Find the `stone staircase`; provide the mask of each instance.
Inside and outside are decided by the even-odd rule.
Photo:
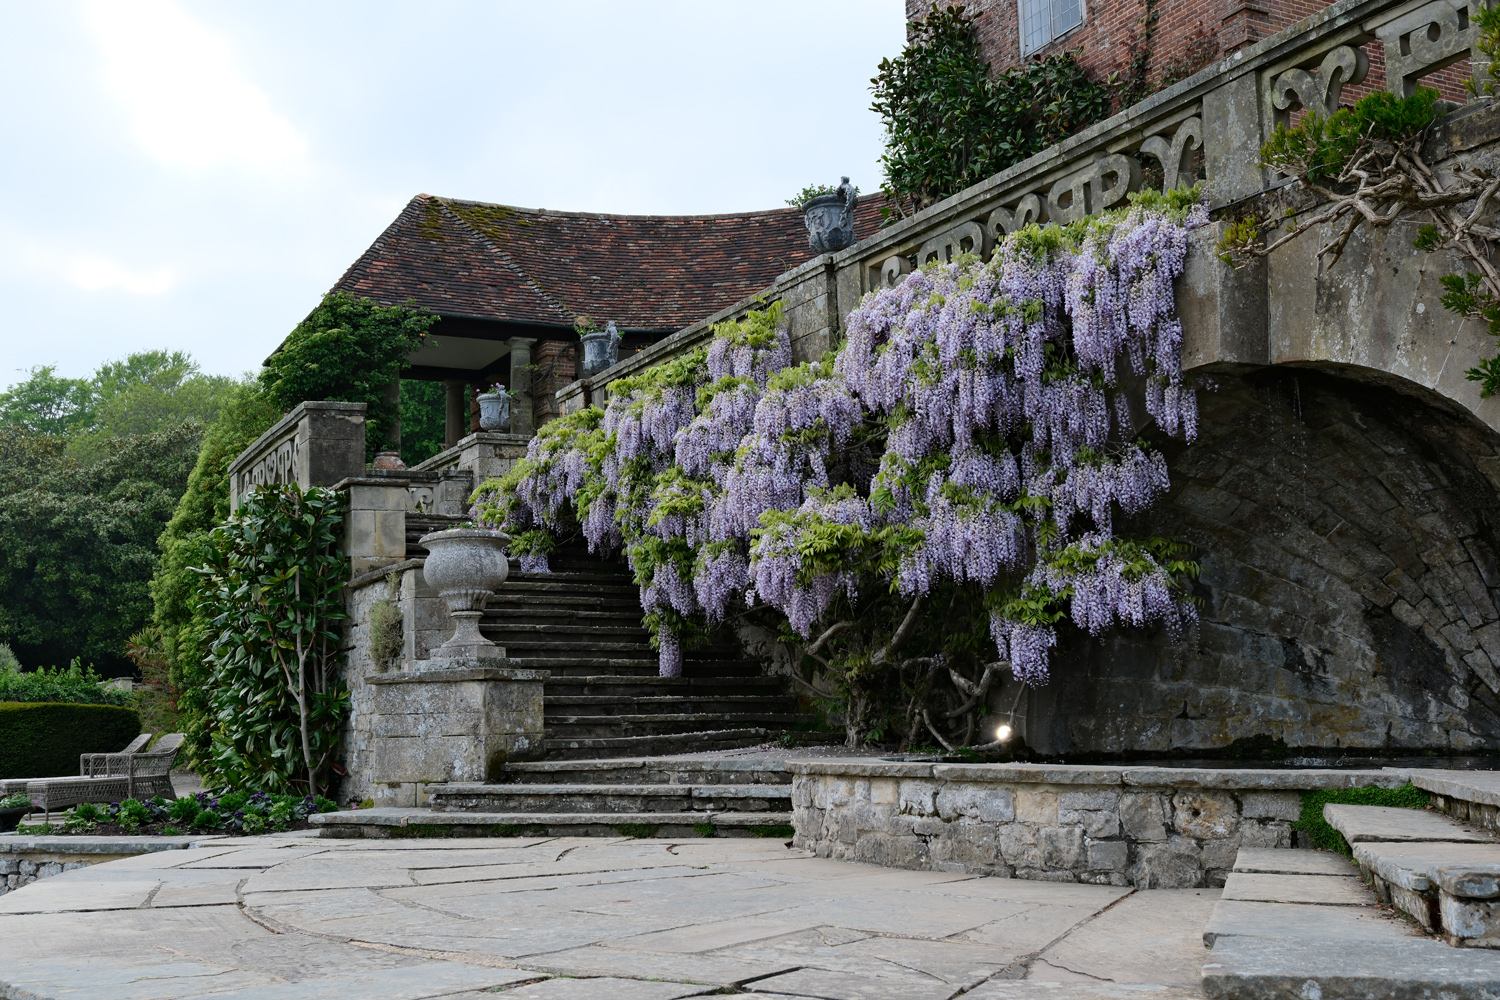
[[[638,589],[624,563],[590,556],[580,545],[553,554],[550,573],[515,572],[490,601],[480,625],[483,635],[504,647],[514,666],[550,670],[544,696],[545,752],[548,759],[597,758],[729,749],[762,743],[788,731],[809,731],[819,722],[817,715],[801,711],[782,680],[761,676],[758,663],[746,658],[729,630],[707,646],[686,653],[682,678],[658,677],[658,656],[642,623]],[[409,525],[408,553],[421,555],[420,533],[442,526],[429,516],[428,523]]]

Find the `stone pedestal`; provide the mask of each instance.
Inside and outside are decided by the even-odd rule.
[[[543,686],[550,672],[509,667],[504,658],[431,659],[415,663],[415,669],[370,675],[368,682],[374,687],[370,764],[376,806],[425,806],[428,785],[453,781],[482,782],[497,780],[505,761],[533,759],[543,754]]]

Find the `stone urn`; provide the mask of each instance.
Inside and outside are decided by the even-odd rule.
[[[454,635],[433,653],[433,658],[505,657],[505,650],[481,635],[479,625],[487,599],[507,579],[509,568],[505,550],[510,537],[497,530],[480,528],[460,528],[434,532],[423,536],[419,543],[429,551],[423,569],[424,579],[444,600],[455,623]]]
[[[482,430],[502,432],[509,431],[511,424],[510,412],[511,396],[505,392],[480,393],[476,398],[480,407],[480,425]]]
[[[582,377],[589,377],[607,369],[618,362],[620,335],[614,322],[610,321],[604,330],[596,330],[581,336],[583,354]]]
[[[816,253],[829,253],[844,249],[855,242],[854,209],[859,198],[847,175],[835,192],[812,198],[803,205],[804,219],[808,234],[809,244]]]

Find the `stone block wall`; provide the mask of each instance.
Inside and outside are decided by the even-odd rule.
[[[964,872],[1028,879],[1156,888],[1222,886],[1240,847],[1291,848],[1303,789],[1370,786],[1397,787],[1405,777],[1387,772],[1229,770],[1087,767],[1056,765],[956,765],[861,761],[792,761],[794,844],[819,856],[903,868]]]

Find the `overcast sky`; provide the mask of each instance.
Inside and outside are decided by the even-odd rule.
[[[775,207],[810,182],[835,183],[846,172],[866,192],[879,187],[880,124],[869,110],[869,81],[882,57],[897,54],[904,39],[903,0],[691,0],[687,2],[410,2],[94,0],[44,3],[0,1],[0,179],[0,295],[0,387],[42,363],[75,377],[136,349],[188,349],[210,373],[251,371],[415,194],[422,192],[531,207],[648,214],[706,213]]]

